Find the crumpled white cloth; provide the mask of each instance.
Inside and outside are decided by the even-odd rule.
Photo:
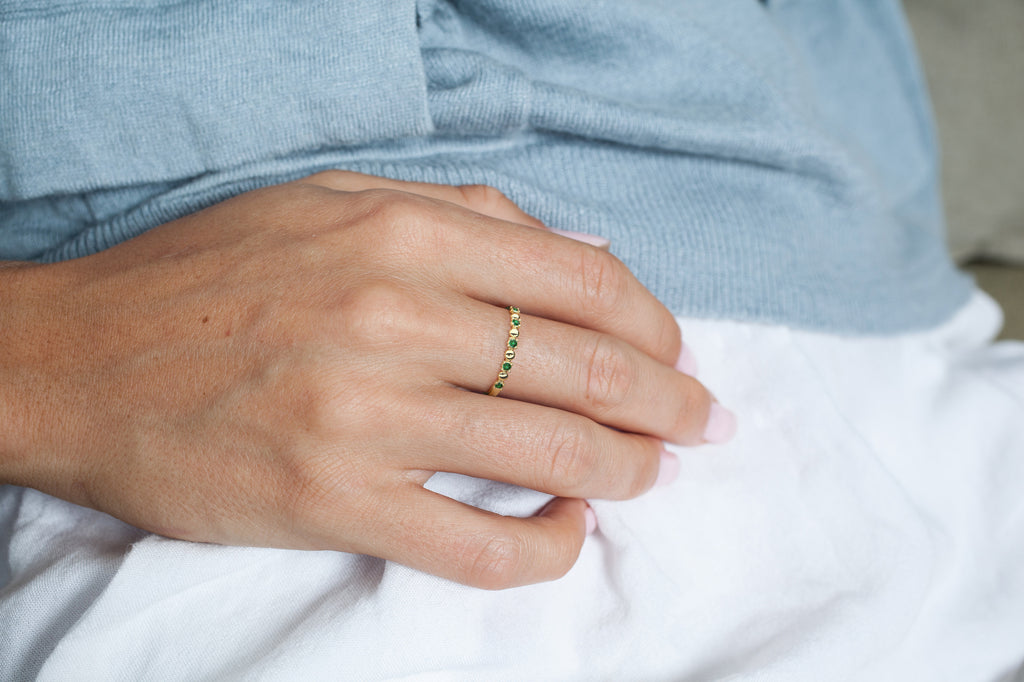
[[[678,450],[682,467],[677,482],[629,502],[593,502],[600,523],[572,571],[560,581],[499,592],[473,590],[372,558],[335,553],[216,547],[152,537],[104,516],[22,488],[0,488],[0,678],[55,680],[827,680],[1013,680],[1024,666],[1024,344],[988,342],[1001,321],[997,306],[981,293],[940,329],[891,338],[853,339],[731,322],[680,320],[700,364],[700,376],[740,418],[739,434],[730,444]],[[447,474],[432,479],[432,488],[504,513],[530,515],[545,501],[545,495]]]

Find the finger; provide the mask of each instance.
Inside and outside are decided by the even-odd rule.
[[[496,188],[481,184],[456,186],[397,180],[342,170],[328,170],[303,178],[301,182],[339,191],[353,192],[374,189],[390,189],[427,197],[451,203],[490,217],[535,228],[547,229],[542,222],[525,212]]]
[[[583,500],[558,498],[552,501],[536,516],[524,519],[505,517],[475,508],[411,484],[404,504],[392,517],[392,522],[375,538],[367,553],[388,559],[471,586],[487,589],[502,589],[556,579],[564,575],[576,561],[587,531],[586,504]]]
[[[594,246],[504,220],[492,218],[445,201],[390,189],[360,194],[363,204],[357,211],[349,201],[336,206],[346,214],[360,213],[374,217],[375,240],[370,245],[358,230],[355,239],[346,245],[346,254],[372,248],[365,258],[374,264],[373,276],[404,282],[423,294],[442,288],[452,289],[470,298],[501,306],[515,304],[533,314],[614,335],[667,365],[675,365],[682,346],[680,332],[673,316],[632,274],[618,258]],[[376,252],[382,247],[392,249],[383,261]]]
[[[615,336],[670,367],[676,364],[682,347],[681,334],[674,317],[636,278],[620,260],[610,253],[577,241],[564,239],[549,232],[530,230],[498,220],[478,221],[471,226],[465,223],[465,216],[451,216],[447,233],[448,253],[466,254],[458,259],[438,253],[437,258],[443,263],[452,287],[469,297],[499,306],[515,305],[525,312]]]
[[[433,328],[438,339],[430,345],[440,350],[432,360],[446,381],[471,390],[486,391],[497,377],[503,385],[501,396],[574,412],[616,429],[650,435],[676,444],[695,445],[704,442],[713,398],[707,389],[694,378],[656,360],[615,336],[520,313],[515,349],[508,348],[510,325],[508,311],[474,301],[467,309],[459,309],[447,316],[445,326]],[[449,333],[452,328],[461,330],[456,338]]]
[[[439,387],[410,397],[408,412],[415,415],[431,413],[430,428],[421,429],[391,458],[394,463],[409,470],[444,471],[510,483],[555,495],[584,498],[627,499],[638,496],[652,487],[657,479],[663,446],[659,438],[613,430],[580,415],[526,402],[501,399],[448,387]]]

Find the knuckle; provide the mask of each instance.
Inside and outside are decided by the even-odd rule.
[[[446,221],[435,203],[423,197],[395,190],[374,188],[355,193],[356,201],[361,202],[360,220],[372,233],[368,238],[369,243],[400,261],[409,261],[413,259],[423,259],[426,255],[440,253],[444,243]]]
[[[566,491],[584,491],[594,477],[597,461],[597,454],[585,432],[573,425],[560,425],[549,434],[545,449],[550,462],[548,468],[550,480],[557,487]]]
[[[619,308],[625,297],[630,275],[625,265],[615,257],[598,249],[580,249],[580,261],[578,274],[579,290],[582,306],[597,316],[610,317],[620,312]]]
[[[339,332],[344,342],[354,345],[376,347],[406,342],[416,331],[421,306],[400,284],[387,280],[373,280],[346,292],[338,322],[340,327]]]
[[[390,189],[378,188],[362,189],[354,194],[354,199],[362,204],[362,213],[363,217],[371,220],[380,229],[403,227],[414,221],[417,215],[415,199],[409,194]]]
[[[336,488],[337,474],[326,470],[322,462],[315,458],[293,456],[284,459],[279,477],[287,493],[280,496],[280,502],[285,517],[294,522],[302,522],[317,516],[320,510],[331,506]]]
[[[583,380],[583,397],[591,407],[605,413],[620,407],[627,401],[636,380],[637,371],[634,364],[610,337],[601,335],[596,338],[589,350],[580,357],[588,358],[584,365],[586,374]]]
[[[492,590],[506,589],[517,584],[524,553],[521,542],[516,537],[504,534],[499,534],[476,539],[467,546],[465,553],[465,567],[466,582],[475,587]]]
[[[457,187],[462,198],[466,204],[481,213],[488,213],[489,209],[506,206],[512,203],[501,191],[491,186],[482,184],[471,184]]]
[[[380,481],[375,479],[365,467],[328,461],[323,457],[310,457],[303,461],[294,463],[286,480],[287,485],[281,486],[280,501],[281,517],[287,520],[292,527],[309,531],[326,530],[335,525],[338,517],[350,518],[365,517],[373,518],[380,499],[385,496]]]

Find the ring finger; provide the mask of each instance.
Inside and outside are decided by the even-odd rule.
[[[519,312],[516,327],[508,310],[471,300],[456,309],[446,321],[447,327],[463,330],[458,337],[465,340],[460,353],[446,353],[442,362],[443,380],[473,391],[485,391],[500,382],[500,396],[576,413],[623,431],[649,435],[666,441],[683,444],[701,444],[713,400],[705,387],[697,380],[663,364],[614,336]]]

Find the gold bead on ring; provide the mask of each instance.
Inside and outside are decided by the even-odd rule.
[[[521,322],[519,308],[509,305],[508,310],[510,314],[510,325],[509,336],[506,347],[504,358],[499,371],[497,380],[493,383],[488,392],[488,396],[497,396],[504,387],[515,356],[518,343],[519,330]]]

